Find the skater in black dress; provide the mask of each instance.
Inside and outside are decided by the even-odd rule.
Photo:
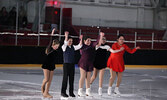
[[[114,50],[111,48],[110,47],[110,46],[106,44],[106,39],[104,36],[102,40],[101,47],[100,45],[97,49],[96,47],[96,51],[94,63],[94,67],[93,74],[91,78],[91,79],[90,83],[91,85],[96,78],[99,71],[99,85],[98,94],[101,95],[102,95],[102,88],[103,78],[105,70],[105,69],[107,66],[107,55],[108,51],[113,52],[111,53],[115,53],[119,52],[123,50],[123,48],[122,48],[119,50]]]
[[[41,88],[42,93],[44,98],[54,98],[49,94],[49,90],[51,83],[52,79],[54,70],[55,68],[55,60],[58,55],[57,50],[59,46],[59,41],[55,39],[53,41],[52,39],[52,35],[51,37],[50,42],[47,48],[46,49],[45,54],[46,52],[46,56],[47,55],[45,60],[42,66],[43,71],[44,75],[44,77]],[[55,28],[54,30],[53,28],[51,36],[52,34],[53,35],[55,31]]]

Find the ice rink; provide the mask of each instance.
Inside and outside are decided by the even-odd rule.
[[[79,98],[77,97],[74,99],[79,100],[167,100],[167,69],[126,69],[123,75],[123,78],[122,83],[120,87],[120,91],[122,94],[121,98],[113,95],[108,97],[107,93],[108,83],[110,75],[110,74],[108,69],[107,68],[104,76],[103,91],[103,95],[102,97],[98,96],[98,78],[96,79],[92,85],[92,90],[93,98]],[[21,67],[16,68],[12,67],[12,68],[1,67],[0,70],[0,100],[41,100],[43,99],[41,94],[41,83],[43,79],[43,72],[41,68],[37,67],[30,68],[26,67],[25,68]],[[63,72],[61,68],[57,68],[54,73],[54,75],[50,90],[50,94],[52,94],[54,98],[49,100],[60,100],[60,94],[62,78],[62,72]],[[77,95],[78,85],[80,74],[79,75],[79,70],[80,69],[76,68],[75,73],[75,80],[74,85],[75,89],[75,95]],[[68,89],[67,92],[68,94]]]

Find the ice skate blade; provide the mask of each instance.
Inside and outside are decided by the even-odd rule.
[[[91,95],[92,96],[86,95],[86,98],[89,99],[93,99],[93,96]]]
[[[69,98],[77,98],[75,97],[69,96]]]
[[[113,96],[117,97],[121,97],[121,95],[119,94],[114,93]]]
[[[90,95],[86,94],[86,96],[91,97],[93,97],[93,95]]]
[[[42,100],[53,100],[53,98],[42,97]]]
[[[80,96],[82,95],[78,95],[78,98],[85,98],[85,95]]]
[[[97,96],[102,97],[102,95],[99,95]]]
[[[61,95],[60,99],[63,100],[68,100],[68,97],[62,97]]]
[[[76,100],[78,98],[74,97],[71,97],[71,96],[67,99],[70,100]]]

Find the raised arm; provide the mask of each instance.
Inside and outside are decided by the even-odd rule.
[[[51,35],[53,36],[56,30],[55,27],[52,31]]]
[[[98,44],[97,43],[96,47],[97,49],[100,45],[101,47],[102,39],[104,37],[104,33],[102,32],[100,32],[100,38]]]
[[[54,28],[51,33],[49,45],[51,45],[53,40],[53,36],[56,30],[55,28]]]
[[[80,43],[77,45],[73,45],[75,50],[79,50],[82,46],[82,43],[83,35],[80,35],[79,40],[80,38]]]
[[[82,40],[83,42],[83,35],[80,35],[79,40],[80,38],[80,42],[79,45],[82,45],[83,44]]]
[[[65,41],[68,41],[68,37],[69,33],[68,31],[65,31]]]
[[[62,47],[63,53],[65,51],[68,43],[68,38],[69,32],[67,31],[65,31],[65,36],[64,45],[63,43]]]
[[[56,30],[55,28],[54,28],[51,33],[50,40],[49,44],[46,49],[45,52],[47,55],[49,53],[52,45],[53,39],[53,37],[52,37],[54,34]]]

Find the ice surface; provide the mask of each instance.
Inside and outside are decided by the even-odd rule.
[[[123,77],[122,83],[120,87],[120,92],[122,93],[121,97],[116,96],[114,95],[108,96],[107,93],[108,83],[110,75],[109,70],[107,69],[104,76],[103,89],[103,96],[99,96],[97,92],[98,90],[98,78],[95,80],[91,87],[92,87],[92,91],[93,97],[78,98],[78,97],[74,98],[70,98],[67,100],[167,100],[167,94],[166,96],[167,90],[167,70],[165,69],[153,69],[133,69],[129,69],[124,72]],[[54,77],[51,86],[50,90],[50,94],[53,95],[53,99],[47,99],[42,97],[41,92],[41,83],[43,79],[43,74],[42,69],[38,68],[27,69],[25,68],[0,68],[0,100],[60,100],[60,93],[62,78],[62,69],[56,69],[54,73]],[[76,68],[75,72],[74,93],[77,95],[79,76],[79,69]],[[115,82],[113,86],[114,88],[116,82]],[[85,92],[85,87],[84,90]],[[67,92],[68,94],[68,89]]]

